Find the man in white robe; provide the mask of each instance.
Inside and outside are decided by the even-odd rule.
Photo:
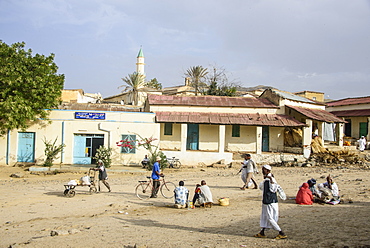
[[[210,189],[204,180],[202,180],[201,183],[199,197],[199,202],[201,205],[205,203],[213,203],[213,201],[212,194]]]
[[[360,136],[362,137],[358,140],[359,148],[359,149],[362,153],[366,148],[366,140],[364,136]]]
[[[267,165],[263,165],[262,171],[264,176],[264,180],[260,184],[260,188],[263,192],[262,207],[262,211],[260,221],[261,231],[253,237],[262,238],[266,238],[265,231],[267,229],[273,229],[280,232],[274,239],[286,239],[287,237],[278,224],[278,211],[279,213],[277,194],[278,185],[275,179],[271,173],[271,166]]]

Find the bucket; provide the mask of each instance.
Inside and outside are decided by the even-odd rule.
[[[227,197],[223,198],[220,198],[219,201],[219,205],[222,206],[228,206],[229,204],[229,198],[225,198]]]

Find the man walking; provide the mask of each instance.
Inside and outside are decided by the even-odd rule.
[[[111,192],[111,189],[109,184],[107,180],[108,180],[108,178],[107,174],[106,169],[102,160],[98,160],[97,167],[98,168],[92,168],[93,170],[98,171],[99,171],[99,176],[98,189],[99,193],[101,189],[100,186],[100,181],[106,186],[109,192]]]
[[[273,228],[275,230],[279,231],[279,234],[274,239],[286,239],[287,237],[278,224],[278,213],[279,211],[278,206],[277,191],[278,185],[274,177],[271,173],[271,165],[264,165],[262,169],[264,180],[260,185],[260,189],[261,189],[263,193],[262,206],[262,211],[260,219],[260,225],[262,229],[258,234],[254,235],[254,237],[261,238],[266,238],[265,230]]]
[[[242,167],[240,169],[238,173],[242,172],[241,177],[242,181],[243,179],[244,184],[240,189],[244,190],[249,187],[248,186],[250,182],[251,181],[252,181],[254,185],[254,189],[257,189],[257,184],[253,177],[255,171],[258,175],[258,170],[255,163],[254,162],[251,158],[251,155],[249,154],[245,154],[245,159],[242,163]]]

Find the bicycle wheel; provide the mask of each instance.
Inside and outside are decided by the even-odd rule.
[[[140,183],[136,186],[135,191],[135,193],[138,198],[142,200],[148,199],[151,195],[152,191],[150,184],[151,183]]]
[[[178,159],[176,162],[175,160],[174,167],[179,169],[180,167],[181,169],[181,165],[182,165],[180,161]]]
[[[174,191],[176,187],[176,185],[174,183],[170,182],[166,182],[165,184],[163,183],[160,187],[160,189],[162,196],[169,199],[174,197]]]

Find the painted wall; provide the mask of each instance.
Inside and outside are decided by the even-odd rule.
[[[347,119],[351,119],[351,133],[352,137],[356,138],[360,138],[360,133],[359,135],[360,127],[360,122],[364,122],[368,123],[368,118],[366,117],[352,117],[348,118],[344,118]]]
[[[255,152],[256,150],[256,127],[254,126],[240,126],[240,137],[232,137],[232,128],[231,124],[226,126],[225,137],[225,146],[226,146],[225,150],[234,152],[237,151],[242,151]]]
[[[218,150],[219,136],[219,126],[217,125],[199,125],[199,150],[204,151],[212,151],[217,152]]]
[[[273,152],[279,152],[284,150],[284,132],[285,128],[283,127],[270,127],[269,130],[269,150]]]
[[[173,126],[172,135],[164,135],[164,129],[165,125],[164,123],[160,123],[160,148],[166,150],[181,150],[181,124],[178,124],[174,123]]]

